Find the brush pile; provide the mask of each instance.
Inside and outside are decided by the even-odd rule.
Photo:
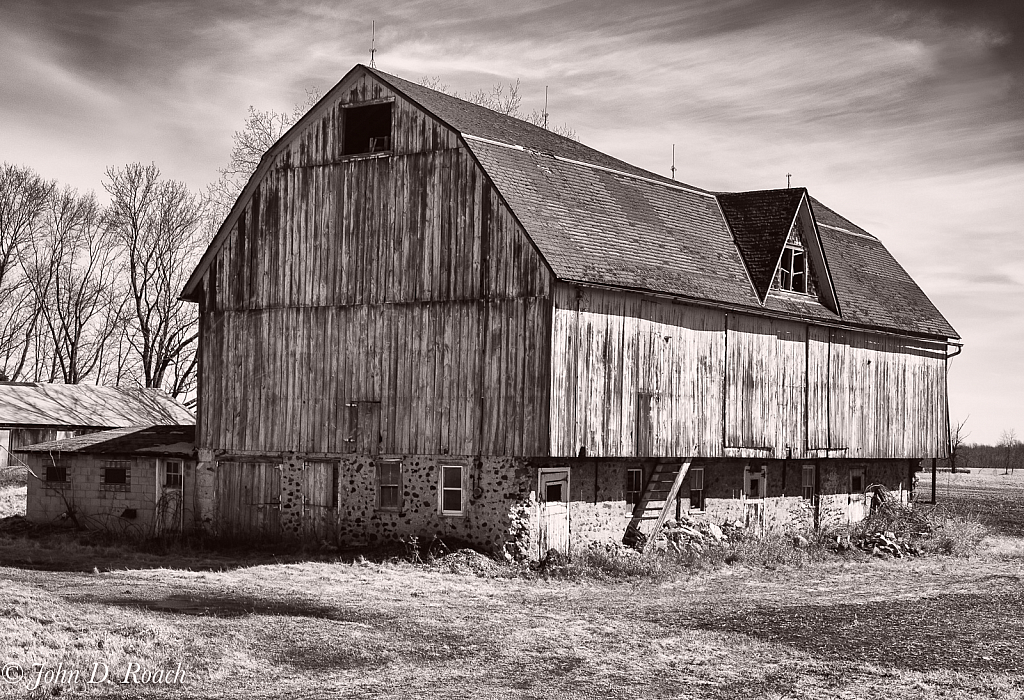
[[[859,524],[849,541],[859,549],[877,556],[889,555],[898,558],[920,554],[922,551],[915,541],[929,537],[934,529],[926,516],[903,503],[882,485],[874,485],[868,488],[872,495],[872,509],[868,517]]]

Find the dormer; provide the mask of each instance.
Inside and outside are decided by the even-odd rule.
[[[742,258],[759,303],[763,306],[770,294],[818,302],[839,315],[839,306],[805,188],[717,195],[718,201]]]

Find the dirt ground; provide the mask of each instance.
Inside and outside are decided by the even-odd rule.
[[[1007,521],[971,559],[929,556],[898,560],[836,554],[822,562],[772,569],[740,564],[681,576],[668,582],[545,579],[541,576],[514,576],[489,563],[477,567],[489,576],[393,560],[378,562],[341,554],[304,560],[293,551],[265,549],[255,556],[139,549],[115,542],[63,541],[9,530],[0,536],[0,649],[5,667],[0,678],[0,697],[207,697],[728,698],[1024,698],[1024,540],[1009,533],[1018,525]],[[994,475],[952,475],[948,495],[1015,489],[1020,480],[993,487]],[[139,670],[174,672],[180,665],[184,677],[171,684],[140,683]],[[88,683],[95,663],[111,669],[106,683]]]
[[[995,535],[1024,537],[1024,470],[1017,470],[1011,474],[1005,474],[1004,470],[976,469],[968,473],[937,472],[936,493],[938,505],[975,516],[989,527]],[[920,472],[921,480],[918,485],[917,500],[928,500],[931,496],[932,480],[930,471]]]

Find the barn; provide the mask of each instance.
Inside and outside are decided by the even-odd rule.
[[[367,544],[416,535],[452,538],[517,556],[621,537],[677,513],[786,531],[849,523],[865,515],[867,488],[880,483],[906,499],[919,460],[947,455],[946,359],[960,348],[956,332],[878,239],[798,188],[720,194],[658,176],[541,128],[368,67],[357,66],[268,151],[181,293],[200,308],[200,371],[196,435],[198,501],[203,520],[220,534],[247,537],[302,537]]]

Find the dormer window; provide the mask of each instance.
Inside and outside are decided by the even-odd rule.
[[[390,151],[392,147],[392,102],[386,102],[346,108],[344,116],[343,155],[362,155]]]
[[[802,249],[792,246],[786,246],[782,256],[779,274],[779,288],[783,290],[807,294],[807,279],[806,254]]]

